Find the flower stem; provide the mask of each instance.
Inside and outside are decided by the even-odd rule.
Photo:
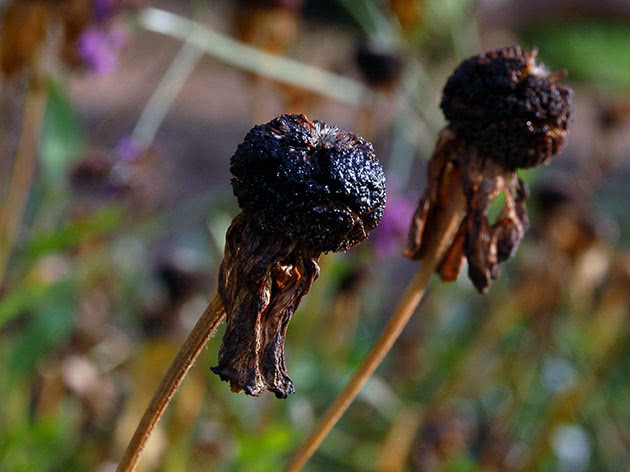
[[[162,379],[135,432],[117,468],[117,472],[129,472],[135,470],[145,445],[157,423],[167,407],[188,372],[198,357],[206,343],[214,334],[218,326],[223,320],[225,316],[225,312],[221,298],[216,295],[197,322]]]
[[[318,424],[287,466],[284,472],[295,472],[300,470],[305,464],[353,401],[363,386],[374,372],[399,336],[414,312],[424,294],[430,278],[441,260],[444,253],[449,246],[463,218],[465,210],[465,200],[462,192],[457,192],[452,198],[448,207],[441,216],[440,227],[432,241],[422,265],[408,286],[392,317],[384,329],[381,335],[349,382],[326,412]]]
[[[29,194],[37,162],[38,146],[45,113],[47,94],[47,89],[45,81],[40,72],[36,70],[31,74],[25,99],[20,138],[13,166],[12,174],[0,213],[0,286],[2,284],[11,253],[18,236]]]

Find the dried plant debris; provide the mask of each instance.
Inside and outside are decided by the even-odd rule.
[[[556,82],[564,74],[553,74],[535,62],[536,50],[525,52],[516,46],[491,51],[464,61],[446,82],[441,105],[449,124],[441,133],[428,166],[428,185],[413,217],[405,256],[421,260],[437,226],[436,219],[445,208],[454,192],[463,191],[467,202],[467,211],[457,234],[437,270],[445,281],[456,280],[465,257],[469,266],[469,277],[480,292],[487,291],[490,281],[499,277],[499,264],[514,254],[528,227],[528,218],[525,204],[528,194],[527,185],[516,175],[516,169],[545,164],[564,147],[572,112],[572,90]],[[495,223],[488,222],[488,207],[501,193],[505,196],[505,205]]]
[[[274,392],[278,398],[284,398],[295,390],[287,374],[284,356],[284,343],[288,322],[319,273],[318,258],[322,252],[344,251],[364,240],[381,219],[385,202],[385,179],[383,170],[375,157],[371,144],[361,138],[302,115],[283,115],[266,124],[253,127],[231,159],[232,185],[242,211],[234,220],[227,233],[225,253],[219,276],[219,293],[225,305],[227,316],[227,327],[219,355],[219,365],[211,369],[231,385],[233,390],[256,396],[267,390]]]

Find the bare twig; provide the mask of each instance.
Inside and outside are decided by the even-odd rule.
[[[129,472],[135,470],[145,445],[157,423],[167,407],[188,372],[193,365],[206,343],[213,335],[225,316],[225,312],[221,298],[217,295],[208,306],[195,325],[191,332],[162,379],[133,436],[117,468],[117,472]]]
[[[417,307],[423,296],[431,276],[440,262],[444,253],[449,246],[463,218],[465,210],[465,202],[463,194],[457,192],[452,197],[449,208],[443,213],[439,230],[433,240],[422,265],[408,286],[391,319],[361,365],[357,370],[350,381],[328,409],[318,424],[287,466],[285,472],[295,472],[301,469],[353,401],[363,386],[371,376],[395,342]]]

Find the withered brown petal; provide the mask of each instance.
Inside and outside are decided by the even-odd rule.
[[[527,186],[520,178],[516,177],[516,182],[515,186],[506,192],[506,205],[503,210],[497,221],[493,226],[497,233],[497,255],[499,263],[507,260],[514,255],[529,226],[529,221],[525,202],[529,194]]]
[[[443,281],[448,282],[456,280],[461,270],[465,256],[466,226],[465,222],[462,222],[457,232],[440,265],[438,271]]]
[[[319,273],[316,255],[277,233],[265,232],[251,216],[241,213],[234,220],[227,233],[225,253],[219,276],[219,292],[226,309],[226,329],[219,355],[219,364],[211,369],[225,381],[229,381],[233,391],[245,391],[248,395],[258,396],[266,389],[275,393],[278,398],[284,398],[293,393],[294,388],[286,370],[284,354],[284,342],[288,323],[303,296],[307,293]]]
[[[424,257],[424,249],[435,236],[432,234],[437,228],[434,221],[442,209],[447,207],[451,192],[455,190],[455,187],[460,185],[460,169],[454,168],[454,157],[458,153],[459,142],[449,128],[445,128],[440,134],[434,151],[428,164],[427,173],[427,186],[420,200],[413,216],[404,255],[409,258],[419,260]]]
[[[466,254],[469,266],[469,277],[477,289],[484,294],[487,290],[491,279],[497,279],[499,272],[496,239],[496,232],[492,230],[488,220],[488,205],[500,192],[503,186],[503,176],[504,170],[499,165],[488,159],[482,159],[474,158],[469,161],[465,168],[463,181],[468,207],[466,220],[467,230],[467,238],[465,246]]]
[[[527,187],[513,171],[507,171],[502,165],[480,153],[475,145],[468,144],[447,127],[441,134],[435,151],[428,166],[429,181],[413,218],[405,255],[414,259],[422,259],[429,240],[434,237],[437,218],[455,192],[463,189],[467,203],[466,214],[454,239],[442,259],[437,271],[445,282],[456,280],[466,257],[469,267],[469,277],[479,291],[484,292],[488,289],[490,281],[499,277],[499,264],[514,254],[528,227],[528,220],[525,203],[528,196]],[[502,192],[506,195],[506,203],[495,223],[491,225],[488,219],[488,207]]]

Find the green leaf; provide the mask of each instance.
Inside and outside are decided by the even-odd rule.
[[[0,329],[14,318],[22,313],[30,307],[38,303],[45,294],[54,288],[54,286],[30,285],[24,285],[15,291],[4,296],[0,301]]]
[[[42,168],[47,180],[53,184],[60,184],[65,178],[68,168],[78,158],[84,147],[84,136],[80,121],[61,83],[50,81],[48,99],[40,144],[40,151]]]
[[[88,240],[92,238],[99,237],[117,228],[121,223],[123,216],[123,212],[118,206],[108,206],[100,209],[88,217],[71,223],[46,234],[39,234],[30,241],[25,249],[24,257],[30,261],[34,260],[47,253],[54,252],[59,252],[72,247],[80,242]]]
[[[67,462],[75,442],[72,435],[75,425],[71,425],[69,419],[62,414],[55,418],[40,419],[31,424],[26,423],[20,428],[15,428],[5,433],[0,440],[0,470],[17,472],[67,470],[61,465]]]
[[[567,69],[569,74],[569,78],[592,82],[598,85],[609,86],[626,89],[630,88],[630,36],[627,24],[587,20],[576,20],[572,21],[550,22],[537,25],[524,32],[522,36],[529,45],[538,47],[543,61],[556,70]]]
[[[22,334],[16,346],[9,363],[9,376],[13,378],[31,374],[40,360],[54,351],[56,347],[64,343],[71,335],[74,327],[75,311],[72,287],[70,283],[58,284],[55,291],[40,299],[39,308]]]
[[[293,440],[290,429],[283,425],[276,423],[261,431],[255,435],[249,434],[242,436],[238,444],[238,455],[240,465],[247,465],[246,469],[255,472],[267,472],[276,471],[282,468],[283,460],[283,454],[287,453],[293,445]]]
[[[479,468],[477,465],[469,456],[458,455],[453,457],[449,458],[444,468],[444,472],[475,472],[479,470]]]

